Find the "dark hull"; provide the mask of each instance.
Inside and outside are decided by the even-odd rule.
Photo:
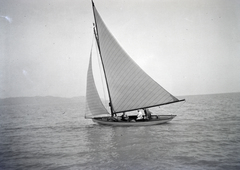
[[[177,115],[159,115],[149,120],[130,121],[112,120],[109,119],[109,117],[95,118],[92,119],[93,122],[103,125],[116,126],[144,126],[157,125],[167,123],[173,119]]]

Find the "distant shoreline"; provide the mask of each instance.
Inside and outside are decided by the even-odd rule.
[[[13,105],[31,104],[56,104],[73,103],[84,103],[85,101],[85,96],[74,97],[68,98],[61,97],[47,96],[37,96],[33,97],[14,97],[4,98],[0,98],[0,106]],[[179,98],[183,97],[200,96],[205,96],[218,95],[235,94],[239,94],[240,92],[233,92],[229,93],[225,93],[209,94],[188,95],[186,95],[176,96]]]
[[[0,99],[0,106],[13,105],[32,104],[56,104],[73,103],[80,103],[85,102],[85,96],[74,97],[70,98],[57,97],[49,96],[42,97],[38,96],[34,97],[12,97],[8,98]]]

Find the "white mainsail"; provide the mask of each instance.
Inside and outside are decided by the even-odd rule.
[[[168,92],[156,82],[141,69],[129,56],[121,47],[109,31],[100,16],[93,3],[93,10],[95,19],[96,31],[96,37],[98,42],[99,50],[101,57],[106,76],[112,109],[114,113],[135,110],[140,108],[144,108],[167,104],[169,103],[178,102],[179,100]]]

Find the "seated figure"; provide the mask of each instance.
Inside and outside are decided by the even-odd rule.
[[[148,109],[144,109],[145,115],[147,120],[151,119],[151,111],[147,108]]]
[[[140,109],[139,111],[138,109],[138,113],[136,121],[137,120],[142,120],[143,118],[143,114]]]
[[[121,116],[123,121],[128,121],[129,119],[127,115],[126,116],[125,112],[123,112],[122,116]]]

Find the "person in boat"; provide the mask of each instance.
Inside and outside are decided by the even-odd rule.
[[[122,121],[128,121],[129,119],[129,118],[124,111],[122,115],[121,118],[122,116]]]
[[[151,112],[147,107],[145,110],[144,108],[145,117],[147,120],[151,119]]]
[[[143,118],[143,114],[141,110],[138,110],[138,113],[136,121],[137,120],[142,120]]]

